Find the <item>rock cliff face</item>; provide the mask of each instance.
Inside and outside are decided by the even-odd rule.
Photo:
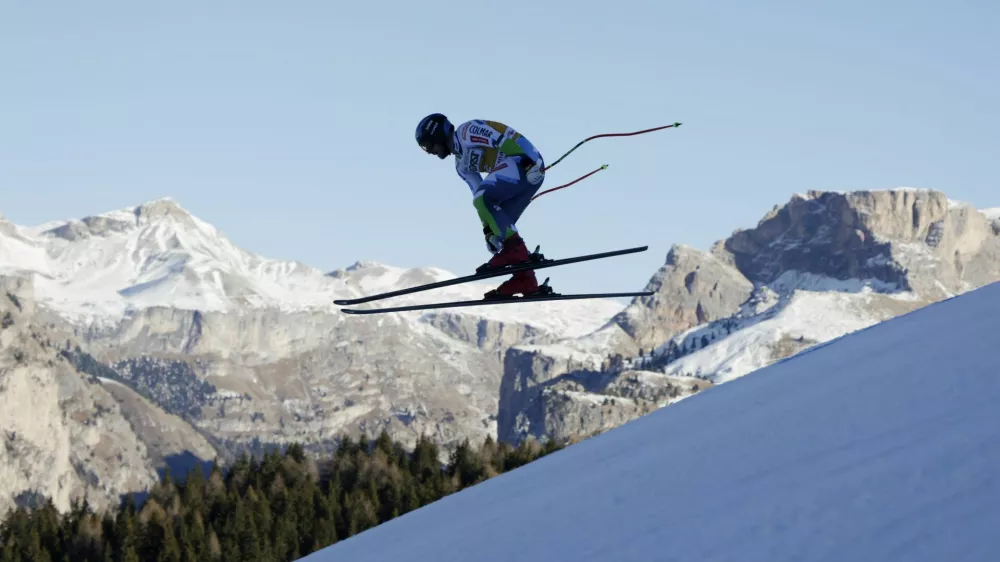
[[[913,291],[923,295],[956,294],[995,279],[1000,271],[995,233],[988,216],[972,207],[951,201],[942,192],[904,189],[891,191],[842,193],[815,192],[796,197],[764,218],[756,228],[738,232],[712,249],[714,254],[734,264],[745,277],[756,283],[771,284],[787,272],[807,273],[838,280],[857,279],[867,282],[876,290],[891,292]]]
[[[547,345],[515,346],[508,352],[500,394],[499,438],[516,442],[529,436],[567,439],[619,424],[642,413],[642,409],[618,409],[611,415],[593,407],[612,395],[597,382],[621,377],[638,366],[668,376],[694,376],[717,383],[731,380],[818,343],[1000,279],[1000,211],[981,211],[932,190],[901,189],[844,193],[816,192],[794,196],[787,204],[773,208],[753,229],[739,230],[704,253],[679,244],[670,249],[665,264],[646,285],[657,294],[635,300],[610,323],[593,333]],[[592,382],[570,392],[553,392],[565,380]]]
[[[688,376],[674,376],[643,370],[641,366],[612,368],[593,354],[579,353],[553,346],[518,346],[508,351],[500,397],[500,409],[498,419],[499,439],[513,443],[529,438],[570,441],[599,433],[712,386],[710,381]]]
[[[553,335],[535,326],[460,315],[435,314],[415,322],[395,317],[363,317],[347,322],[329,312],[256,309],[239,312],[200,312],[157,307],[140,310],[107,329],[92,326],[80,332],[89,352],[121,373],[130,384],[149,389],[157,404],[174,414],[186,416],[197,428],[235,446],[254,440],[276,443],[303,441],[317,450],[333,448],[340,433],[373,436],[384,427],[403,443],[412,443],[424,433],[447,447],[466,438],[476,443],[496,434],[497,390],[501,384],[501,352],[515,343],[551,340]]]
[[[665,265],[653,276],[644,290],[655,291],[655,295],[640,298],[614,319],[636,345],[642,349],[656,346],[675,334],[692,327],[733,314],[748,297],[753,289],[753,284],[726,260],[682,245],[675,245],[668,253]]]
[[[16,504],[32,505],[39,497],[50,497],[58,509],[68,509],[72,500],[85,498],[94,506],[103,507],[118,501],[120,494],[147,489],[156,477],[146,446],[126,419],[118,402],[98,380],[74,369],[60,353],[42,326],[35,323],[35,305],[30,283],[22,278],[0,277],[0,440],[0,514]]]

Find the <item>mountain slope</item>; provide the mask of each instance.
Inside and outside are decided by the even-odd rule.
[[[993,284],[845,336],[617,428],[379,526],[303,559],[316,562],[412,559],[501,561],[600,560],[757,561],[904,560],[915,562],[948,560],[985,561],[1000,557],[995,531],[1000,523],[1000,411],[995,406],[1000,397],[1000,348],[994,319],[1000,307],[1000,284]]]

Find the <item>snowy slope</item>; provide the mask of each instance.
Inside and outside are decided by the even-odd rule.
[[[828,341],[888,319],[903,309],[915,308],[915,297],[910,293],[879,294],[869,289],[837,291],[828,286],[818,286],[816,290],[783,290],[782,283],[792,277],[802,280],[801,274],[788,274],[773,285],[782,292],[776,293],[765,289],[765,298],[730,318],[691,329],[675,336],[672,341],[680,347],[699,343],[705,338],[712,343],[668,364],[663,372],[676,376],[684,375],[705,377],[716,383],[728,382],[765,366],[780,358],[775,356],[783,340],[794,346],[799,341],[804,346]],[[666,344],[654,350],[656,354],[664,354]],[[844,282],[829,279],[827,285]]]
[[[903,560],[913,562],[1000,560],[1000,475],[1000,348],[995,316],[1000,307],[1000,285],[996,283],[851,334],[702,393],[389,522],[304,559],[316,562],[340,560],[539,561],[834,561]]]
[[[54,222],[31,228],[0,221],[0,272],[35,271],[36,293],[41,302],[78,321],[117,321],[129,310],[160,306],[206,311],[231,311],[251,307],[273,307],[288,311],[317,309],[339,314],[333,300],[450,278],[456,275],[437,268],[401,269],[365,261],[330,275],[313,267],[297,262],[268,259],[238,247],[210,224],[189,213],[176,202],[167,198],[82,219]],[[454,313],[502,321],[521,322],[569,336],[579,335],[597,328],[624,307],[620,302],[605,300],[455,309]],[[503,279],[493,283],[459,286],[383,301],[392,304],[408,304],[443,299],[477,299]],[[416,320],[418,312],[406,316]]]

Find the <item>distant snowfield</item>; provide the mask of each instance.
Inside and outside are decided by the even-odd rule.
[[[333,300],[398,289],[456,276],[439,268],[398,268],[372,262],[362,262],[333,275],[299,262],[268,259],[240,248],[210,224],[190,214],[173,200],[165,198],[134,207],[115,210],[81,220],[57,221],[34,227],[23,227],[0,221],[0,273],[35,272],[35,290],[41,302],[80,322],[116,322],[129,311],[161,306],[204,311],[230,311],[269,307],[290,311],[319,310],[340,314]],[[598,328],[626,306],[614,299],[588,301],[514,304],[454,309],[450,313],[506,322],[525,323],[568,337],[580,336]],[[362,307],[421,303],[442,300],[475,300],[504,280],[498,277],[494,282],[455,286],[378,302]],[[421,313],[406,313],[405,318],[417,320]],[[479,265],[470,263],[469,273]]]
[[[578,561],[894,561],[921,562],[1000,560],[1000,336],[996,321],[1000,305],[1000,284],[993,284],[853,333],[704,392],[377,527],[303,559],[312,562],[418,560],[467,562]]]

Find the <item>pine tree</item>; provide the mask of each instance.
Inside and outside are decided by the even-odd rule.
[[[437,446],[428,438],[422,434],[416,444],[413,454],[413,464],[411,467],[411,473],[418,478],[425,481],[433,479],[440,471]]]
[[[118,515],[115,520],[115,524],[113,535],[116,548],[122,555],[117,560],[124,560],[130,553],[138,559],[138,555],[136,549],[138,538],[136,513],[134,500],[132,496],[128,495],[119,511]]]
[[[348,536],[352,536],[377,525],[379,523],[376,510],[369,498],[369,495],[363,490],[356,490],[348,496],[347,506],[349,511],[348,524]]]
[[[37,529],[32,528],[28,533],[27,540],[22,544],[21,553],[22,560],[29,560],[35,562],[51,562],[49,550],[43,549],[40,537]]]
[[[173,526],[170,518],[164,518],[163,523],[155,522],[151,524],[160,528],[159,533],[161,537],[161,547],[159,548],[156,560],[159,562],[181,562],[181,550],[180,545],[175,535]]]
[[[205,500],[207,483],[202,467],[197,465],[188,472],[183,486],[182,497],[182,503],[187,509],[199,511],[203,508]]]
[[[374,450],[383,452],[387,456],[391,458],[393,455],[393,443],[391,438],[388,433],[387,429],[383,428],[380,433],[374,444]]]
[[[283,517],[278,520],[274,535],[274,555],[277,560],[294,560],[300,557],[299,550],[299,539],[296,527],[296,522],[287,517]]]
[[[141,562],[141,559],[138,554],[136,549],[130,544],[126,545],[122,551],[121,562]]]
[[[221,560],[228,562],[243,562],[249,560],[241,552],[240,548],[234,535],[226,534],[221,540]]]
[[[237,502],[235,514],[236,530],[236,539],[237,547],[241,556],[241,560],[260,560],[261,556],[261,546],[257,528],[250,508],[247,500],[242,499]]]
[[[214,528],[209,530],[208,539],[208,546],[207,551],[212,560],[217,560],[221,558],[222,554],[221,544]]]
[[[31,526],[37,533],[39,537],[39,553],[44,553],[44,560],[51,560],[53,554],[58,556],[61,552],[61,543],[58,511],[49,497],[40,508],[35,510],[30,517],[30,521],[35,524]]]
[[[143,546],[147,554],[143,559],[154,560],[161,562],[180,562],[181,550],[175,532],[171,517],[164,512],[155,512],[150,520],[146,525],[146,537],[149,542]]]
[[[184,560],[194,560],[197,556],[196,540],[189,517],[182,517],[177,519],[176,529],[178,539],[179,549]]]
[[[467,439],[456,447],[452,454],[451,461],[448,469],[449,475],[458,476],[459,484],[461,488],[467,487],[479,482],[485,478],[482,460],[480,456],[472,450]]]

